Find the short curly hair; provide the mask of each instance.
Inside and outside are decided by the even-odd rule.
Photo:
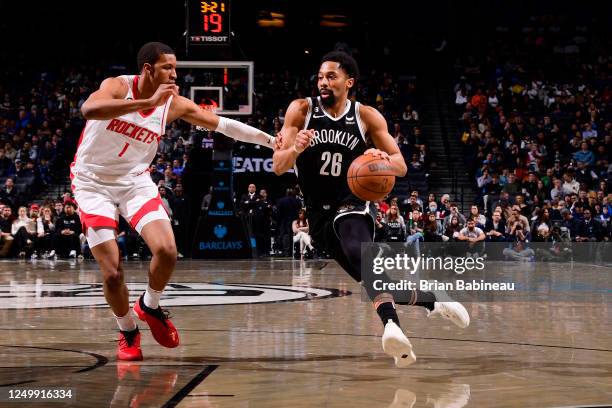
[[[159,42],[148,42],[142,46],[138,52],[137,57],[137,67],[141,72],[146,62],[152,65],[157,61],[162,54],[175,54],[174,50],[166,44]]]

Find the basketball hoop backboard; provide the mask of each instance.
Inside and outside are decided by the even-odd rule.
[[[177,61],[178,84],[182,95],[190,99],[203,108],[215,111],[215,113],[228,116],[237,115],[251,115],[253,111],[254,77],[254,65],[252,61]]]

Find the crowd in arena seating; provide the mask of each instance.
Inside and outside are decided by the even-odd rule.
[[[562,20],[550,16],[531,19],[521,30],[499,26],[490,38],[494,44],[483,57],[468,56],[458,59],[455,67],[458,80],[453,90],[459,123],[459,138],[464,147],[465,163],[474,185],[478,198],[476,203],[485,215],[486,223],[480,223],[488,235],[492,221],[498,216],[505,226],[505,233],[495,238],[516,241],[550,241],[562,237],[579,242],[609,240],[611,236],[610,215],[612,208],[612,195],[609,186],[612,173],[612,112],[609,107],[612,96],[610,71],[612,59],[608,53],[593,46],[592,34],[585,26],[562,24]],[[522,44],[512,51],[510,44]]]

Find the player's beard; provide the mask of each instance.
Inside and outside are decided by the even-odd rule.
[[[330,91],[325,98],[324,96],[323,98],[320,91],[321,100],[322,104],[327,107],[329,107],[333,106],[336,100],[335,95]]]

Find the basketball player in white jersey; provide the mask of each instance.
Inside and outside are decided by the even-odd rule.
[[[148,288],[134,305],[134,311],[140,319],[147,322],[156,341],[164,347],[178,347],[179,337],[176,329],[159,305],[160,297],[174,269],[177,253],[172,228],[159,196],[157,186],[153,183],[147,170],[157,151],[159,139],[168,123],[180,118],[192,124],[216,131],[238,140],[273,147],[275,139],[263,132],[234,120],[220,117],[211,112],[202,109],[192,101],[179,95],[176,80],[176,58],[172,49],[161,43],[152,42],[144,45],[138,52],[137,61],[140,74],[105,79],[98,90],[91,94],[80,110],[87,120],[81,136],[71,171],[72,187],[90,248],[103,274],[105,296],[116,318],[120,330],[117,354],[119,360],[142,360],[138,327],[129,309],[128,289],[125,284],[118,246],[115,240],[119,214],[123,216],[144,239],[153,255],[150,266]]]

